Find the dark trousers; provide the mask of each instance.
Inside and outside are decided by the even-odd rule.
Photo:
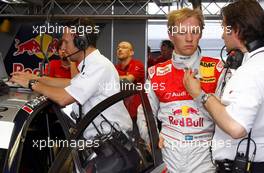
[[[233,161],[229,160],[224,160],[222,161],[216,161],[217,168],[216,169],[216,173],[234,173],[234,171],[232,171],[233,165]],[[249,172],[245,172],[246,173],[264,173],[264,162],[255,162],[251,163],[251,168]],[[243,172],[239,172],[239,173],[243,173]]]

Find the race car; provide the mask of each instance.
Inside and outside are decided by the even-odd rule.
[[[0,96],[0,172],[7,173],[39,173],[78,172],[97,172],[101,173],[106,172],[161,172],[164,168],[160,149],[158,147],[158,133],[149,102],[145,92],[143,90],[131,89],[118,93],[108,98],[100,103],[92,109],[77,123],[59,106],[51,101],[47,97],[42,96],[23,88],[11,88]],[[138,134],[134,131],[129,134],[121,131],[117,128],[113,126],[114,131],[110,133],[97,135],[97,138],[92,140],[85,140],[82,135],[87,126],[92,123],[97,116],[101,116],[101,112],[107,109],[116,103],[135,94],[139,93],[147,122],[150,138],[150,145],[145,144]]]

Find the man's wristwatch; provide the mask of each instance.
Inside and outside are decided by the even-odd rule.
[[[212,94],[208,93],[206,93],[202,90],[200,94],[197,98],[194,99],[196,102],[201,103],[204,105],[207,101],[210,96],[212,96]]]
[[[202,96],[201,102],[203,103],[201,104],[205,104],[209,98],[209,97],[213,95],[209,93],[204,93]]]
[[[38,82],[38,81],[34,79],[30,79],[32,80],[29,80],[28,84],[28,88],[33,91],[32,86]]]

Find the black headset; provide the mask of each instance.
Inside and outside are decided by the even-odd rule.
[[[86,33],[84,29],[83,35],[79,35],[81,34],[77,32],[74,37],[74,40],[73,40],[75,47],[76,47],[80,50],[84,50],[90,46],[91,42],[87,32]],[[73,25],[76,27],[77,31],[78,29],[82,24],[83,22],[82,23],[81,18],[77,18],[79,19],[75,19],[72,23],[76,23]],[[84,24],[82,25],[86,26],[86,24]]]
[[[90,43],[88,38],[86,34],[86,33],[82,36],[81,36],[78,34],[76,34],[73,41],[75,46],[76,47],[80,50],[84,50],[89,47],[89,43]]]
[[[251,52],[259,48],[264,46],[264,39],[257,39],[259,40],[255,40],[251,42],[250,42],[245,45],[248,51]]]
[[[244,53],[239,49],[234,49],[230,50],[227,54],[228,57],[227,57],[226,61],[224,60],[222,55],[224,50],[226,46],[222,46],[224,47],[221,49],[220,55],[221,59],[224,64],[224,68],[228,69],[225,72],[224,76],[224,80],[222,84],[221,91],[222,92],[226,84],[226,78],[230,68],[235,70],[239,67],[240,67],[243,61]],[[259,39],[261,40],[256,40],[251,42],[247,44],[246,45],[247,50],[250,52],[251,52],[263,46],[264,46],[264,40],[263,40]],[[251,56],[251,57],[255,55],[255,54]],[[259,53],[258,51],[256,54]]]
[[[241,66],[243,60],[244,54],[240,49],[233,49],[229,51],[227,55],[228,55],[227,59],[225,63],[224,68],[236,69]]]
[[[243,60],[244,54],[240,49],[234,48],[236,49],[231,49],[227,54],[228,56],[225,62],[223,59],[222,54],[225,47],[224,45],[223,47],[220,54],[221,58],[224,63],[224,68],[236,69],[241,66]],[[251,52],[263,46],[264,46],[264,40],[260,39],[259,40],[255,40],[245,45],[249,53],[250,52]]]

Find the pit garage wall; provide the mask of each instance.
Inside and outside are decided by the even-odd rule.
[[[125,40],[130,41],[134,45],[135,55],[136,58],[141,60],[144,64],[145,58],[145,51],[146,29],[146,20],[141,19],[139,20],[131,20],[133,19],[125,20],[120,20],[116,19],[114,20],[99,20],[94,22],[99,23],[103,26],[100,31],[101,32],[99,37],[97,46],[101,53],[103,54],[114,63],[117,63],[116,52],[116,48],[119,42]],[[20,27],[20,22],[17,20],[12,20],[12,27],[10,33],[0,33],[0,39],[1,41],[0,46],[0,50],[4,60],[12,44],[16,34]],[[0,77],[4,76],[3,69],[0,73]],[[36,68],[35,66],[31,68]]]
[[[130,20],[112,20],[104,21],[104,27],[99,31],[101,32],[99,37],[97,46],[101,53],[103,54],[115,64],[117,63],[116,50],[118,43],[122,41],[129,41],[133,44],[135,53],[134,58],[139,59],[144,63],[145,59],[145,42],[147,36],[146,35],[146,20],[134,20],[128,19]],[[98,22],[101,23],[101,21]]]
[[[12,44],[16,34],[20,27],[20,23],[15,20],[10,20],[11,22],[11,27],[9,32],[8,33],[4,33],[0,32],[0,79],[8,77],[7,76],[7,75],[4,64],[4,60],[8,52],[11,45]]]
[[[114,21],[114,40],[113,44],[114,48],[114,63],[116,63],[116,48],[119,42],[125,40],[129,41],[133,44],[134,48],[135,55],[133,56],[137,59],[140,59],[144,64],[145,58],[145,38],[147,37],[146,34],[146,21],[144,20],[117,20],[119,21]]]

